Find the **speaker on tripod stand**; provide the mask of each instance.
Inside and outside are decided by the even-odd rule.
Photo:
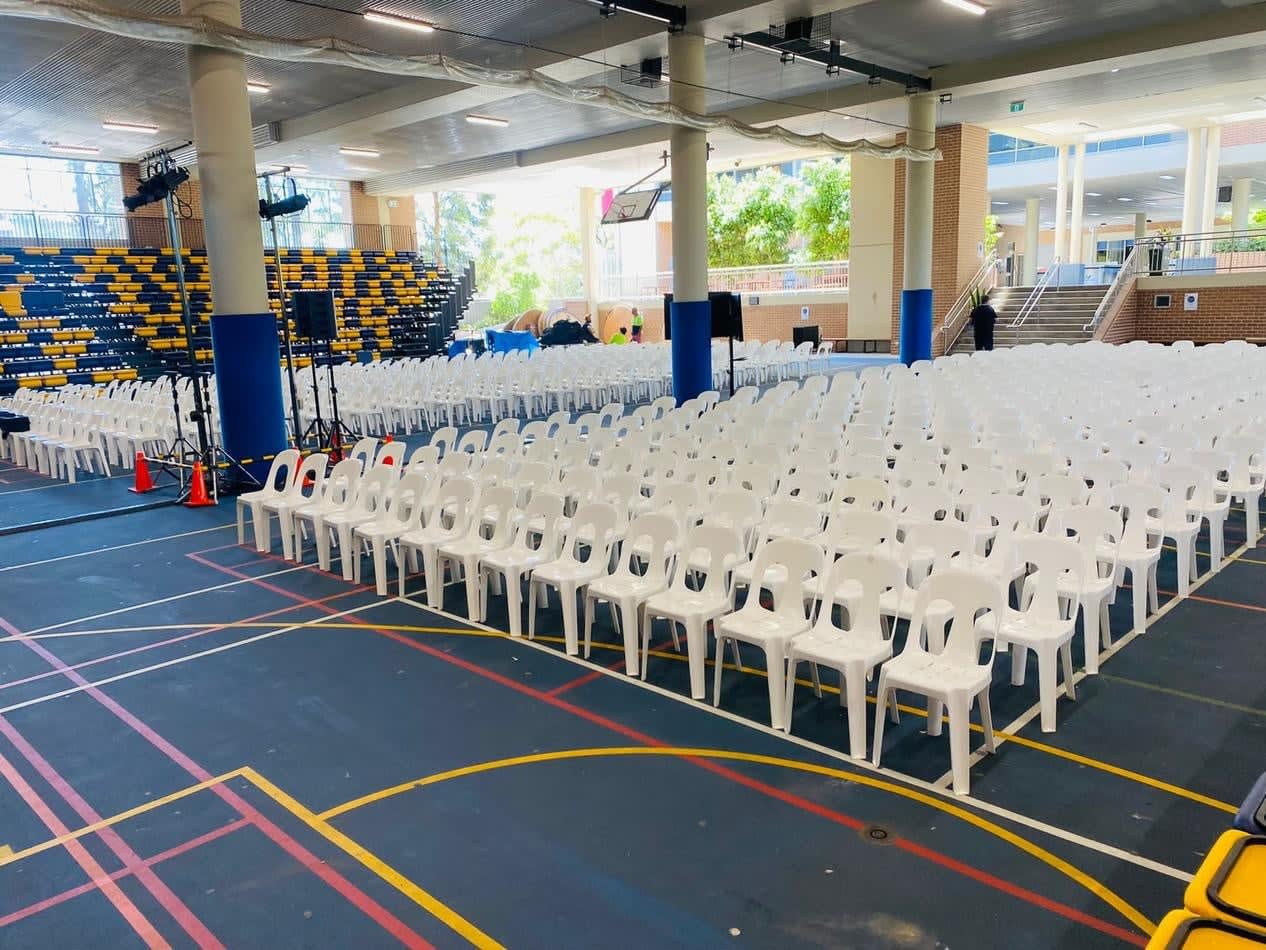
[[[309,351],[315,412],[315,419],[304,432],[298,444],[305,445],[310,436],[315,436],[319,450],[329,450],[336,461],[341,458],[344,446],[355,442],[357,436],[341,422],[335,378],[333,342],[337,337],[337,326],[332,291],[305,290],[292,292],[291,297],[297,337],[309,344]],[[324,361],[327,368],[331,418],[328,423],[321,417],[320,394],[317,376],[317,363],[316,344],[325,343]]]

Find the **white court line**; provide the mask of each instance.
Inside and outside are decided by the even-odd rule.
[[[191,654],[87,683],[25,701],[0,708],[0,715],[37,705],[95,688],[192,661],[200,658],[234,649],[300,629],[308,628],[363,610],[388,603],[395,598],[387,598],[373,603],[352,608],[311,621],[302,622]],[[64,672],[53,667],[53,672],[59,673]],[[13,639],[19,640],[26,639],[20,636]]]
[[[86,551],[9,566],[0,567],[0,573],[58,562],[101,553],[119,550],[135,546],[152,544],[227,529],[235,527],[231,522],[224,525],[196,530],[162,537],[137,541],[94,549]]]
[[[78,486],[123,478],[132,477],[127,473],[119,475],[97,478],[86,482],[82,481],[74,483],[66,482],[59,482],[56,484],[44,485],[33,488],[21,489],[16,489],[8,491],[0,492],[0,498],[6,497],[12,495],[27,493],[37,491],[43,491],[56,488]]]
[[[881,775],[896,782],[948,800],[960,806],[984,812],[1039,832],[1185,883],[1193,879],[1191,874],[1130,852],[971,796],[959,796],[930,783],[884,767],[876,767],[867,760],[856,759],[840,751],[770,727],[661,687],[567,654],[544,644],[539,644],[526,638],[511,638],[506,632],[415,601],[407,596],[396,600],[479,629],[500,633],[514,645],[521,645],[567,661],[590,672],[598,672],[619,682],[648,691],[691,708],[729,721],[836,760],[863,771]]]
[[[1153,625],[1186,599],[1175,596],[1147,617],[1143,631],[1132,630],[1114,642],[1111,647],[1100,654],[1100,667],[1138,637],[1144,636]],[[1040,701],[1025,711],[1001,731],[1015,736],[1040,714]],[[1008,736],[998,734],[995,729],[995,751],[990,753],[981,748],[970,754],[968,762],[969,771],[986,758],[1008,741]],[[1189,594],[1193,593],[1220,572],[1210,570],[1190,584]],[[1224,566],[1237,558],[1251,547],[1247,541],[1222,561]],[[935,784],[943,789],[952,786],[952,769],[939,778]],[[1083,669],[1074,672],[1073,681],[1074,689],[1087,675]],[[1057,708],[1059,698],[1067,698],[1062,688],[1057,691]],[[1136,588],[1131,588],[1132,597]]]
[[[147,607],[163,604],[206,593],[308,569],[311,565],[304,564],[270,573],[234,580],[142,603],[136,604],[27,631],[26,634],[39,634],[77,624],[133,611]]]

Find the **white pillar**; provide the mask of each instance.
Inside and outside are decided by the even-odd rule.
[[[1140,241],[1146,238],[1147,232],[1147,212],[1136,212],[1135,217],[1135,222],[1134,237],[1136,242]]]
[[[705,132],[675,125],[670,134],[671,167],[673,268],[673,308],[666,318],[672,321],[673,392],[679,404],[712,387],[710,311],[708,305],[707,189],[707,141]],[[668,49],[671,73],[670,101],[675,106],[698,113],[706,112],[705,42],[700,34],[683,32],[668,35]]]
[[[1079,142],[1075,145],[1071,207],[1071,215],[1069,229],[1069,246],[1068,261],[1075,264],[1083,263],[1084,257],[1083,213],[1084,209],[1085,174],[1085,142]]]
[[[895,163],[889,160],[856,153],[849,158],[852,187],[849,260],[847,333],[851,339],[876,340],[891,340],[894,293],[894,233],[893,222],[896,178]]]
[[[1204,151],[1202,137],[1204,129],[1187,129],[1188,138],[1187,161],[1184,178],[1182,229],[1184,234],[1191,234],[1199,230],[1202,217],[1202,205],[1201,200],[1204,176],[1203,167]]]
[[[598,222],[596,211],[597,205],[597,191],[591,188],[581,188],[579,196],[579,226],[582,260],[582,294],[586,302],[586,307],[596,326],[600,324],[598,311],[599,299],[599,263],[595,239]]]
[[[1068,152],[1066,145],[1060,144],[1058,148],[1056,188],[1054,219],[1054,257],[1068,261],[1067,233],[1067,219],[1066,215],[1067,205]]]
[[[904,224],[903,290],[901,305],[900,356],[906,364],[932,358],[933,320],[934,311],[932,285],[933,251],[934,161],[906,161]],[[936,96],[929,94],[920,94],[908,98],[907,143],[918,148],[934,148],[936,139]]]
[[[1252,186],[1254,178],[1242,178],[1234,180],[1232,187],[1232,196],[1231,225],[1233,230],[1245,230],[1248,226]]]
[[[191,105],[214,308],[217,314],[247,314],[268,311],[268,304],[249,102],[242,54],[192,45],[188,50]],[[187,16],[205,16],[240,29],[241,12],[238,0],[182,0],[181,13]]]
[[[1023,269],[1021,280],[1021,284],[1025,286],[1031,286],[1035,284],[1038,264],[1038,256],[1040,241],[1040,197],[1031,197],[1026,200],[1024,242]]]
[[[1215,225],[1217,206],[1217,198],[1222,128],[1218,125],[1212,125],[1207,131],[1202,199],[1202,213],[1200,221],[1200,230],[1206,233],[1213,232]]]

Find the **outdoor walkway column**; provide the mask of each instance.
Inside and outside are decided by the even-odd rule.
[[[1218,182],[1220,159],[1222,128],[1218,125],[1212,125],[1207,129],[1203,185],[1201,195],[1201,214],[1199,226],[1200,231],[1207,234],[1214,231],[1218,198]],[[1212,254],[1213,242],[1210,238],[1202,242],[1198,252],[1202,257]]]
[[[1243,230],[1248,228],[1249,216],[1253,178],[1241,178],[1233,181],[1232,188],[1231,213],[1231,225],[1233,230]]]
[[[1147,235],[1147,212],[1136,212],[1135,216],[1134,237],[1136,243],[1145,239]]]
[[[1068,237],[1069,243],[1067,261],[1074,264],[1081,264],[1084,260],[1084,203],[1085,181],[1085,142],[1078,142],[1074,148],[1073,177],[1071,204],[1071,212]]]
[[[213,303],[211,327],[223,446],[232,457],[258,459],[286,448],[286,440],[276,319],[269,308],[248,97],[243,59],[239,54],[197,46],[188,48],[190,94]],[[242,21],[239,0],[180,0],[183,15],[209,17],[239,29]],[[266,474],[268,462],[251,469]]]
[[[1054,241],[1053,258],[1058,258],[1064,261],[1068,260],[1067,231],[1067,206],[1068,148],[1062,144],[1058,146],[1057,159],[1055,207],[1054,218]]]
[[[1020,282],[1022,286],[1033,286],[1036,282],[1040,236],[1040,197],[1031,197],[1026,200],[1024,242],[1023,269]]]
[[[934,162],[907,160],[905,185],[903,283],[900,306],[900,360],[907,365],[932,358],[933,289],[932,291]],[[908,98],[907,143],[914,147],[932,149],[936,143],[936,98],[928,93]]]
[[[582,293],[588,313],[592,317],[594,326],[601,326],[598,312],[599,298],[599,263],[595,238],[598,224],[597,207],[597,190],[590,188],[580,188],[579,193],[579,225],[582,260]]]
[[[1192,234],[1199,230],[1203,214],[1202,209],[1202,199],[1204,175],[1203,168],[1204,151],[1202,139],[1203,129],[1187,129],[1188,141],[1187,160],[1184,179],[1182,229],[1184,234]]]
[[[711,343],[711,317],[708,299],[708,259],[706,193],[707,181],[707,141],[705,132],[674,125],[670,136],[671,170],[673,274],[673,300],[670,314],[665,315],[671,322],[673,393],[679,404],[712,388]],[[704,39],[701,35],[683,32],[669,35],[668,50],[671,73],[670,100],[676,106],[699,113],[706,112]]]

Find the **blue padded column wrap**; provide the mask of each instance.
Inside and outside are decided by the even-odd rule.
[[[916,289],[901,291],[899,353],[901,361],[908,366],[920,360],[930,360],[932,356],[932,337],[933,291],[929,289]]]
[[[223,447],[235,459],[259,459],[276,454],[287,447],[280,369],[280,354],[275,314],[269,312],[260,314],[214,314],[210,319]],[[271,463],[256,461],[246,467],[258,478],[265,477]]]
[[[678,405],[712,388],[711,339],[711,305],[709,301],[674,301],[670,305],[673,393]]]

